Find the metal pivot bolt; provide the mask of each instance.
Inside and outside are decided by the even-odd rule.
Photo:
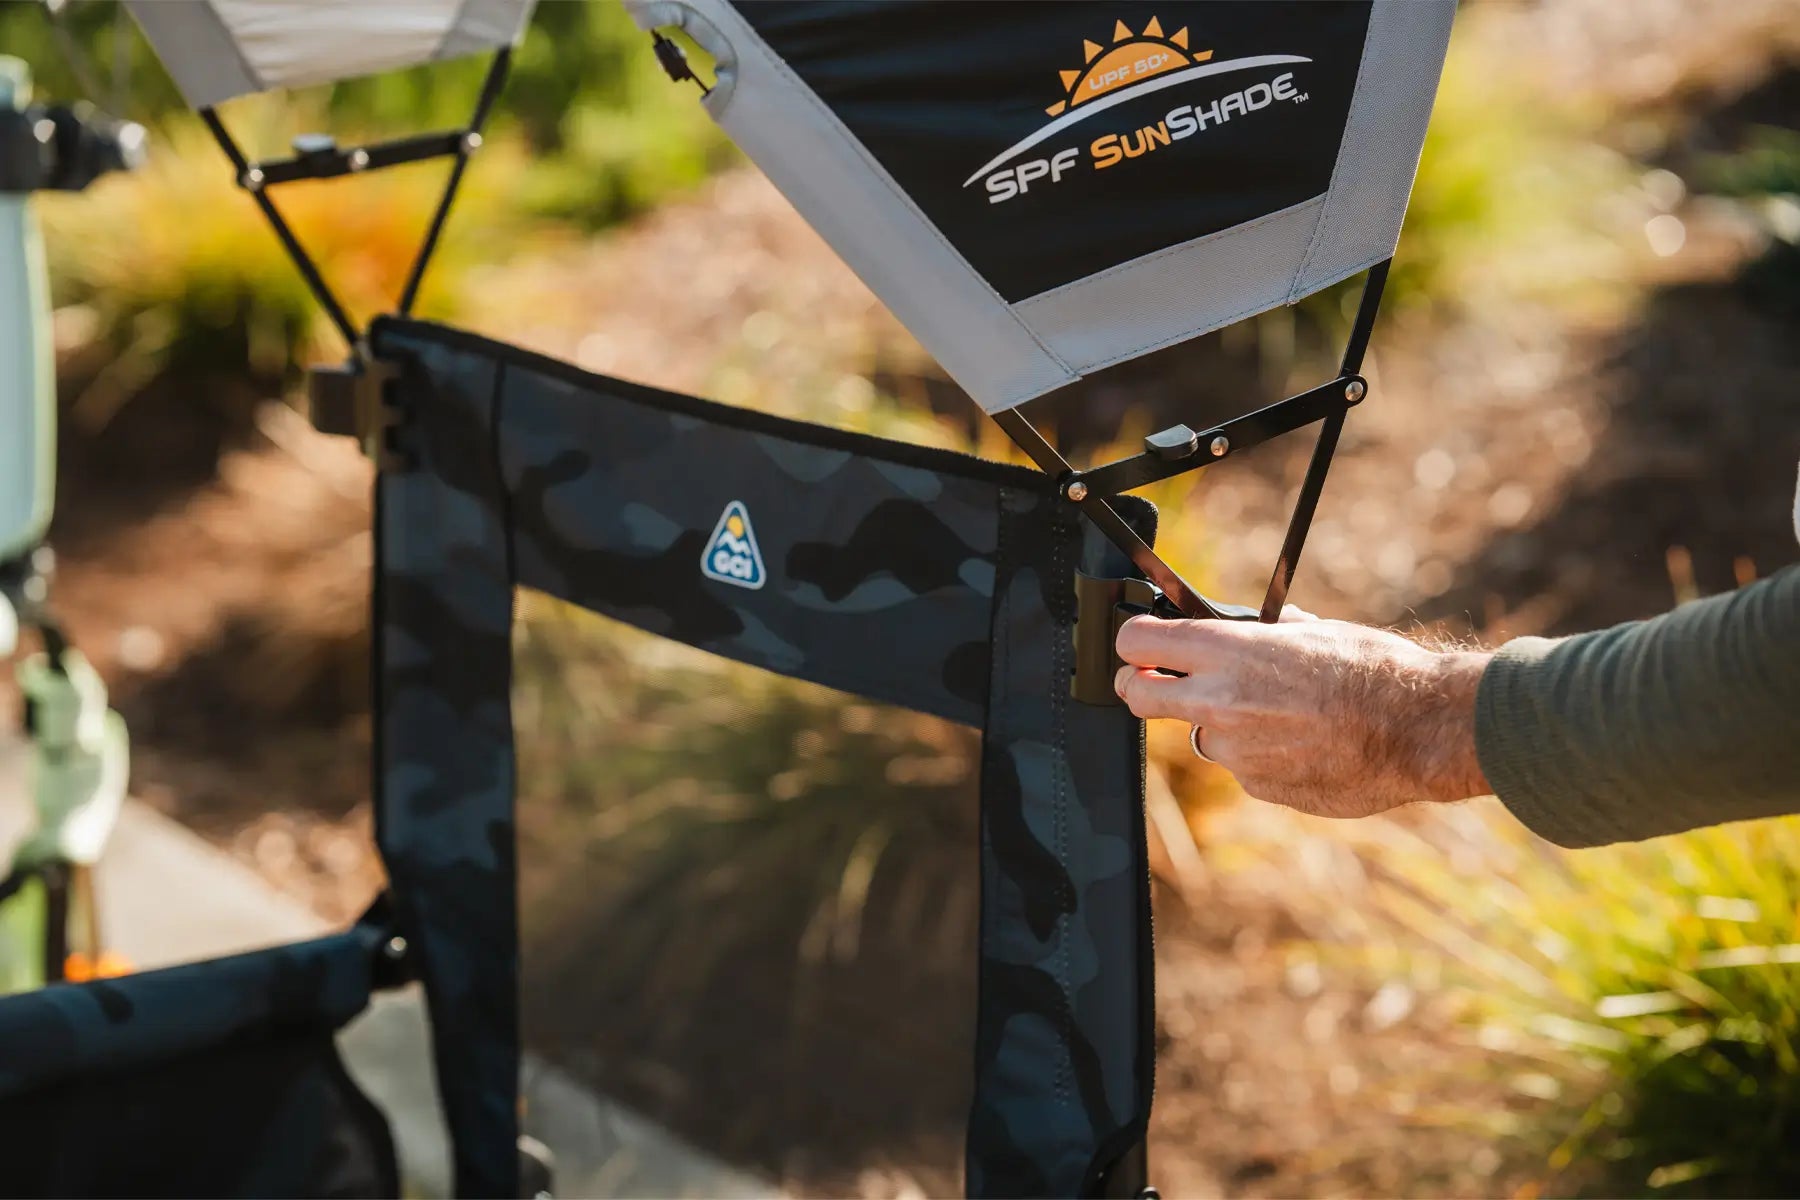
[[[405,958],[408,950],[408,943],[405,937],[398,935],[393,935],[387,940],[382,949],[383,954],[388,960],[398,962]]]
[[[1353,404],[1360,402],[1366,394],[1366,385],[1361,379],[1352,379],[1346,385],[1344,391],[1345,398],[1348,403]]]
[[[483,138],[479,132],[469,131],[463,136],[461,144],[464,154],[472,153],[480,148],[483,144]]]
[[[1079,503],[1085,500],[1089,493],[1088,485],[1079,479],[1071,482],[1065,487],[1064,494],[1068,500],[1075,503]]]
[[[359,172],[364,170],[369,166],[370,158],[366,149],[359,148],[351,151],[348,156],[347,165],[352,172]]]
[[[252,167],[244,172],[241,180],[242,184],[247,190],[254,191],[260,190],[264,182],[265,178],[263,171],[256,167]]]
[[[1222,457],[1230,451],[1230,440],[1222,434],[1213,438],[1209,446],[1210,452],[1214,457]]]

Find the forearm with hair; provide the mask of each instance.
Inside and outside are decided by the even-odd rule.
[[[1350,674],[1339,682],[1337,718],[1345,728],[1361,730],[1363,760],[1378,774],[1391,781],[1397,794],[1411,800],[1454,801],[1485,794],[1490,790],[1481,772],[1474,741],[1474,714],[1478,687],[1489,652],[1441,649],[1427,645],[1403,659],[1364,658],[1345,668]]]
[[[1541,836],[1570,848],[1640,839],[1704,825],[1800,811],[1800,566],[1732,592],[1691,604],[1654,619],[1562,639],[1523,638],[1503,646],[1482,673],[1474,710],[1475,745],[1487,781],[1518,818]]]

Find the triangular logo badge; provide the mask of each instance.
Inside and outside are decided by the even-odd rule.
[[[725,583],[751,589],[760,589],[766,581],[766,571],[746,507],[742,502],[734,500],[728,503],[721,515],[702,556],[701,569],[706,577]]]

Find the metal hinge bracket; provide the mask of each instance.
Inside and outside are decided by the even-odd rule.
[[[1076,701],[1092,705],[1117,705],[1121,703],[1113,683],[1123,663],[1115,651],[1119,627],[1132,616],[1154,612],[1163,597],[1161,590],[1147,580],[1135,578],[1103,578],[1075,572],[1077,615],[1072,631],[1073,661],[1069,692]]]
[[[358,356],[341,365],[310,368],[307,381],[308,417],[315,428],[324,433],[355,438],[380,471],[404,469],[406,463],[394,440],[403,416],[393,391],[400,372],[396,364]]]

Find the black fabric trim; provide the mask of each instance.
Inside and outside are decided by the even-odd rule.
[[[661,410],[685,415],[725,427],[774,436],[806,445],[843,450],[867,458],[939,472],[947,475],[1039,493],[1054,492],[1055,480],[1033,468],[1003,463],[956,451],[917,445],[776,416],[590,372],[567,362],[437,323],[385,315],[372,322],[369,340],[379,356],[388,337],[411,339],[478,353],[503,365],[519,366],[587,389],[610,392],[615,397]]]
[[[983,1064],[988,1061],[981,1017],[988,1011],[990,973],[986,968],[986,950],[989,940],[991,891],[987,867],[993,841],[989,834],[989,754],[993,745],[996,706],[993,702],[993,681],[1002,668],[1002,635],[1010,583],[1012,558],[1007,537],[1006,493],[999,489],[995,493],[994,587],[989,612],[989,655],[978,753],[976,842],[977,926],[973,1052],[970,1059],[970,1108],[963,1130],[964,1195],[973,1194],[969,1182],[976,1155],[976,1118]]]
[[[371,711],[369,772],[372,816],[371,836],[381,857],[380,848],[386,845],[384,834],[386,759],[384,749],[385,689],[383,685],[385,654],[385,555],[386,523],[384,516],[387,472],[378,467],[371,485],[371,535],[370,590],[367,609],[369,634],[370,694]],[[404,901],[396,896],[393,900],[397,922],[405,922]]]
[[[1140,1083],[1138,1110],[1142,1117],[1117,1130],[1097,1147],[1084,1187],[1085,1195],[1125,1196],[1136,1197],[1153,1182],[1148,1177],[1147,1133],[1155,1095],[1156,1037],[1154,909],[1151,902],[1152,874],[1149,860],[1145,776],[1147,765],[1147,721],[1138,721],[1138,750],[1133,843],[1134,873],[1141,882],[1141,905],[1135,960],[1140,1008],[1137,1070]],[[1150,530],[1146,540],[1154,540],[1155,510],[1149,515]]]

